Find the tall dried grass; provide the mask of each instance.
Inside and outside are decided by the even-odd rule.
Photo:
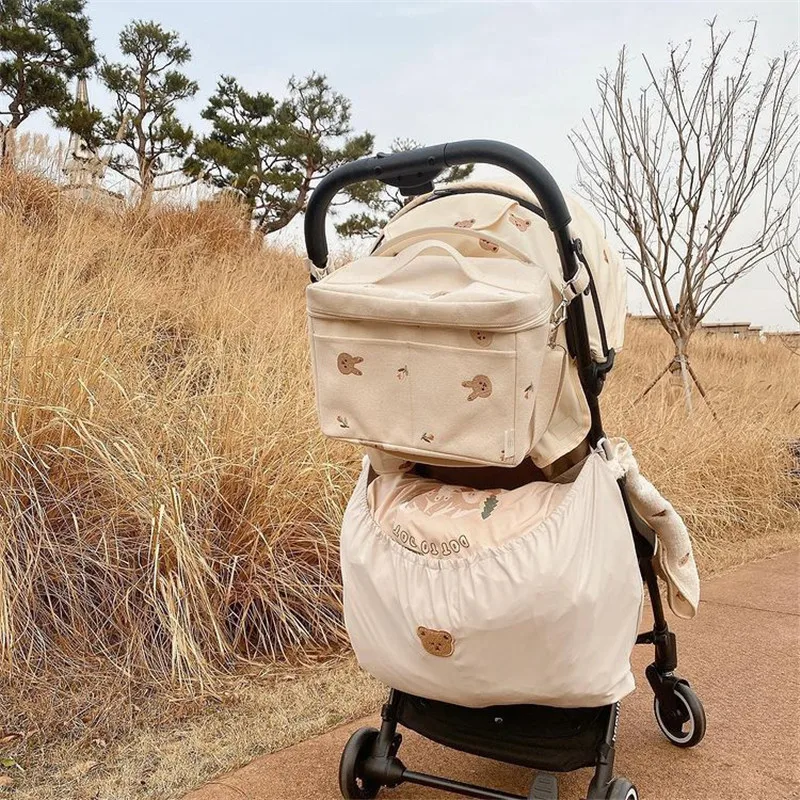
[[[318,433],[307,364],[301,260],[292,253],[263,248],[232,204],[204,203],[196,210],[162,207],[146,219],[124,209],[98,209],[66,202],[39,179],[17,174],[0,181],[0,655],[1,729],[77,734],[124,724],[141,695],[164,689],[215,692],[220,678],[250,659],[300,658],[343,646],[336,531],[357,464],[355,450],[325,441]],[[784,501],[788,491],[782,441],[798,428],[798,364],[779,343],[698,341],[693,352],[697,369],[709,385],[721,426],[701,407],[691,418],[659,388],[637,406],[633,401],[669,351],[662,333],[631,324],[627,347],[604,397],[608,431],[629,436],[646,470],[687,517],[695,533],[702,564],[715,567],[787,544],[798,513]]]

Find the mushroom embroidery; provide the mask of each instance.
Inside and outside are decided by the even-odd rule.
[[[529,399],[533,391],[533,385],[531,382],[524,390],[524,397],[526,400]]]
[[[396,376],[398,380],[403,381],[408,375],[408,371],[407,366],[403,366],[397,370]]]
[[[470,333],[473,340],[481,347],[489,347],[493,341],[494,335],[493,333],[479,330],[472,330]]]
[[[458,221],[454,223],[455,227],[462,228],[471,228],[476,221],[473,217],[472,219],[466,219]]]
[[[363,373],[358,369],[356,365],[363,362],[363,358],[358,356],[353,356],[348,353],[344,352],[338,355],[337,364],[339,371],[344,375],[352,374],[360,377]]]
[[[482,249],[495,253],[499,251],[499,246],[486,239],[482,238],[479,240],[479,244]]]
[[[341,428],[350,428],[349,423],[346,417],[339,415],[338,414],[336,418]]]
[[[467,398],[468,401],[473,401],[478,398],[486,398],[490,396],[492,392],[492,385],[490,379],[484,375],[477,375],[470,381],[462,381],[462,387],[471,389],[471,392]]]

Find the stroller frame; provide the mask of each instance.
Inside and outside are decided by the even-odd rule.
[[[620,710],[618,702],[596,709],[556,709],[535,705],[507,706],[473,709],[427,700],[392,689],[381,711],[381,729],[363,728],[354,733],[344,749],[340,765],[340,788],[345,798],[373,798],[381,788],[411,783],[487,800],[526,800],[521,796],[408,769],[397,756],[402,739],[396,728],[401,724],[432,740],[461,751],[550,772],[564,772],[588,766],[596,768],[588,790],[588,800],[637,800],[638,792],[629,781],[613,776],[616,740]],[[532,208],[544,217],[556,241],[564,279],[568,283],[576,277],[583,257],[581,241],[570,236],[570,213],[556,181],[538,161],[515,146],[489,140],[467,140],[356,160],[333,170],[318,184],[309,202],[305,219],[305,240],[313,282],[327,266],[326,214],[335,195],[350,185],[375,179],[399,189],[405,197],[433,192],[433,181],[448,167],[473,163],[496,165],[520,177],[534,194],[542,209]],[[654,645],[654,660],[645,673],[654,694],[654,712],[658,726],[671,743],[681,748],[697,745],[705,734],[705,716],[702,705],[687,681],[675,675],[678,660],[675,634],[669,629],[652,561],[656,545],[654,533],[633,509],[627,497],[623,478],[619,483],[636,550],[640,572],[649,594],[654,618],[653,628],[638,635],[636,643]],[[598,399],[606,376],[614,362],[614,350],[606,347],[600,306],[591,280],[589,288],[604,347],[604,362],[597,363],[591,356],[584,305],[577,301],[568,306],[565,324],[569,355],[575,360],[592,419],[587,441],[595,448],[604,437]],[[557,785],[553,777],[540,772],[527,798],[557,798]]]

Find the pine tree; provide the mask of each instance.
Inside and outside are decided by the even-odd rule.
[[[141,206],[148,208],[154,192],[176,187],[176,176],[182,175],[182,162],[193,140],[193,131],[178,120],[175,104],[195,96],[199,85],[176,68],[188,63],[192,51],[176,32],[168,31],[153,21],[134,21],[124,28],[119,36],[120,48],[126,60],[119,63],[103,62],[98,75],[115,97],[115,111],[102,122],[101,137],[108,142],[114,141],[122,126],[123,130],[121,144],[128,152],[116,152],[109,166],[139,188]]]
[[[68,81],[76,76],[84,74],[97,62],[94,44],[89,32],[89,20],[85,14],[85,0],[3,0],[0,4],[0,94],[4,102],[0,110],[0,164],[11,167],[13,139],[15,130],[37,110],[48,109],[56,120],[62,120],[74,106],[68,90]]]
[[[488,518],[493,512],[497,506],[499,501],[496,495],[489,495],[484,503],[483,508],[481,515],[484,520]]]
[[[203,178],[219,188],[232,190],[249,204],[258,229],[265,235],[282,229],[304,210],[311,191],[318,181],[333,169],[346,162],[370,154],[374,139],[370,133],[353,134],[350,101],[331,87],[323,75],[313,73],[304,79],[290,79],[285,100],[279,100],[266,93],[249,93],[233,77],[223,76],[202,115],[212,126],[211,132],[196,143],[193,154],[186,160],[184,168],[188,175]]]

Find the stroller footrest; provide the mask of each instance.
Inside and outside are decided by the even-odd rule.
[[[529,800],[558,800],[558,782],[555,775],[544,773],[538,773],[532,786],[529,796]]]

